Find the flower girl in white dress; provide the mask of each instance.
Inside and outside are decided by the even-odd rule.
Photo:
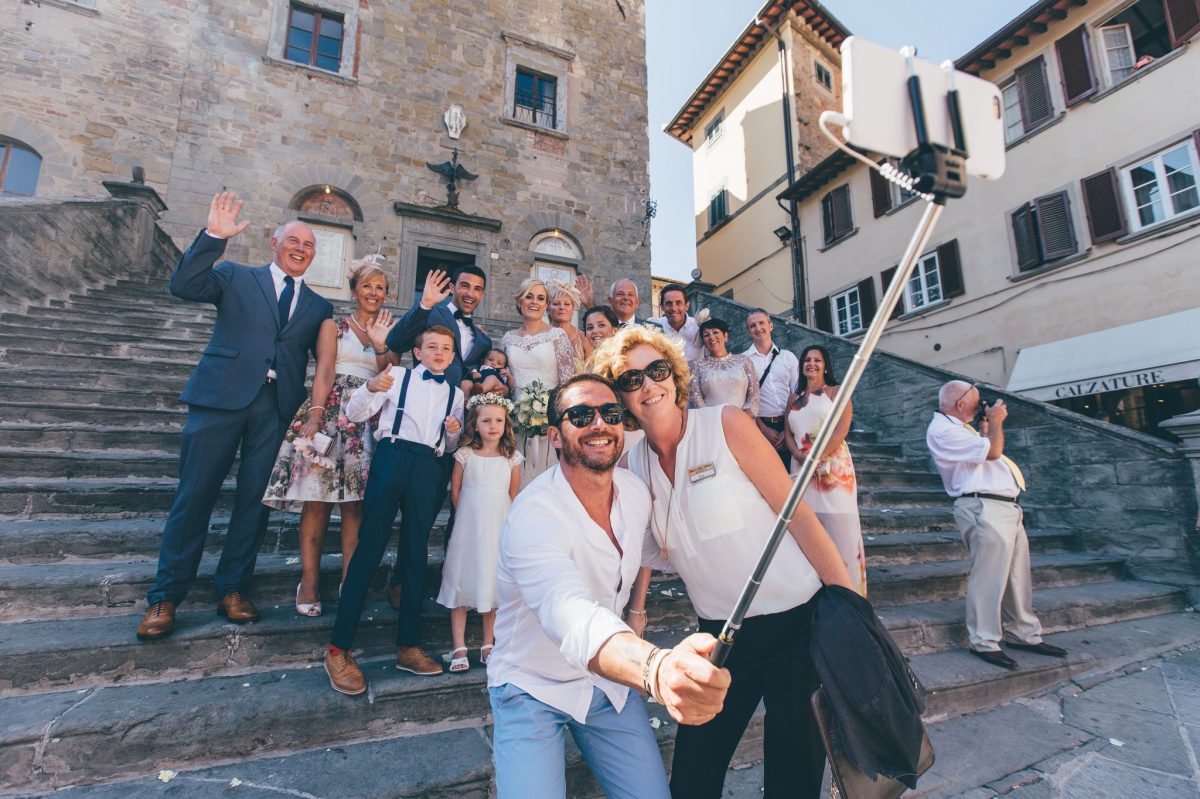
[[[467,612],[473,608],[482,614],[483,642],[480,651],[480,661],[485,664],[494,644],[493,625],[498,604],[497,575],[500,531],[512,501],[519,489],[523,457],[517,450],[510,416],[513,406],[509,400],[497,394],[485,393],[471,398],[467,404],[467,415],[451,478],[450,495],[455,508],[455,519],[442,572],[442,580],[437,602],[451,610],[452,647],[449,672],[460,672],[469,669],[465,639]]]

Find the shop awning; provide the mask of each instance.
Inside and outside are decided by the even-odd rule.
[[[1189,310],[1023,349],[1019,352],[1007,389],[1030,398],[1049,401],[1129,389],[1182,380],[1200,378],[1200,307]]]

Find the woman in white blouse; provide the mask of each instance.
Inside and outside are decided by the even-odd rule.
[[[661,332],[638,326],[624,329],[597,349],[593,356],[594,371],[615,380],[628,411],[647,437],[629,452],[629,466],[650,488],[652,500],[651,534],[647,535],[642,565],[680,573],[698,615],[700,631],[717,635],[762,551],[792,483],[780,460],[748,415],[735,407],[686,408],[689,367],[680,353]],[[760,700],[765,702],[769,719],[764,742],[766,796],[818,797],[822,780],[825,756],[808,700],[818,681],[808,652],[812,598],[822,583],[853,587],[837,549],[810,509],[801,504],[752,604],[726,664],[733,679],[722,713],[706,725],[678,729],[671,782],[673,796],[719,797],[730,760]]]

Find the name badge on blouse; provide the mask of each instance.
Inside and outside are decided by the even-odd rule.
[[[689,468],[688,472],[689,482],[694,484],[709,478],[716,476],[715,464],[711,463],[712,462]]]

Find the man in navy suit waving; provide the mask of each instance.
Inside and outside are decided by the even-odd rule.
[[[479,366],[493,345],[490,337],[474,323],[473,316],[485,294],[486,276],[482,269],[474,265],[460,267],[451,280],[443,270],[430,270],[420,299],[401,319],[388,336],[387,345],[390,350],[403,354],[415,345],[416,336],[430,325],[442,325],[454,332],[456,348],[454,363],[445,370],[448,378],[456,386],[470,370]],[[454,298],[449,302],[444,302],[452,293]]]
[[[315,349],[319,328],[332,317],[332,305],[305,285],[303,277],[315,254],[315,236],[307,224],[295,221],[279,225],[271,239],[273,262],[266,266],[250,267],[229,261],[218,262],[228,239],[242,232],[250,222],[237,220],[244,203],[228,191],[212,198],[206,227],[181,258],[170,280],[170,293],[184,300],[214,303],[218,312],[211,339],[180,397],[189,407],[180,450],[180,482],[164,529],[155,586],[146,594],[149,606],[136,631],[141,640],[161,638],[174,630],[176,610],[196,577],[213,507],[240,447],[236,495],[222,554],[213,578],[219,614],[238,624],[258,620],[259,612],[243,592],[251,579],[269,513],[261,501],[284,430],[305,397],[305,378],[309,356]]]

